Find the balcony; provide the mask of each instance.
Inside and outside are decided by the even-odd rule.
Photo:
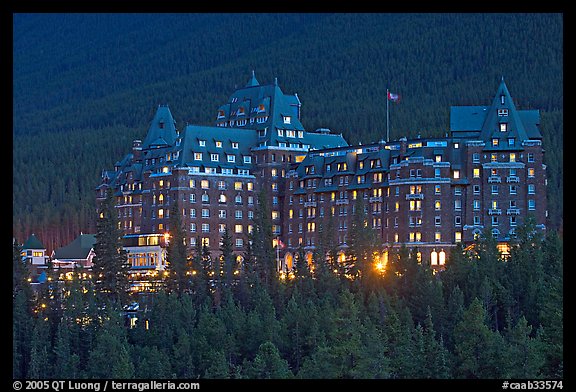
[[[347,199],[337,199],[336,201],[336,205],[345,205],[349,204],[349,200]]]
[[[308,201],[304,203],[304,206],[307,207],[315,207],[317,206],[317,202],[313,201]]]
[[[518,208],[510,208],[506,210],[507,215],[519,215],[520,213],[520,209]]]
[[[502,210],[500,209],[489,209],[488,212],[489,215],[500,215],[502,214]]]
[[[424,194],[420,193],[415,193],[413,194],[406,194],[406,200],[423,200],[424,196]]]
[[[507,182],[510,183],[519,183],[520,181],[519,177],[517,176],[508,176],[506,179]]]
[[[499,176],[489,176],[488,179],[488,183],[501,183],[501,177]]]
[[[382,197],[370,197],[369,200],[370,203],[381,203],[382,201]]]

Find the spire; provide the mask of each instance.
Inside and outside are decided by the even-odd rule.
[[[252,70],[251,78],[250,79],[245,87],[250,87],[259,86],[259,83],[255,77],[255,72],[256,71]]]

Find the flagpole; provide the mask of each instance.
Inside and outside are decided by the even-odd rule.
[[[387,88],[386,95],[387,109],[386,113],[387,123],[387,134],[386,141],[388,144],[389,140],[389,91]]]

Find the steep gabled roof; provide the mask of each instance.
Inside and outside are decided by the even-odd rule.
[[[72,260],[70,259],[79,260],[86,259],[93,248],[96,242],[96,238],[94,234],[81,234],[73,241],[69,244],[54,251],[54,255],[53,258],[57,259],[61,259]]]
[[[479,139],[486,142],[487,149],[508,149],[505,142],[509,138],[514,138],[518,142],[515,148],[520,148],[521,142],[528,139],[543,139],[539,130],[540,116],[538,110],[518,110],[515,105],[503,78],[490,106],[452,106],[450,112],[450,129],[453,137],[468,139]],[[495,138],[500,139],[503,143],[499,143],[499,147],[492,147],[490,141]],[[500,127],[502,123],[506,123],[506,132],[501,132]]]
[[[163,146],[174,145],[176,138],[177,138],[176,125],[175,121],[167,105],[160,105],[157,110],[155,115],[150,125],[148,132],[141,148],[145,149],[156,146]]]
[[[517,111],[511,96],[503,79],[502,80],[490,107],[486,111],[486,116],[481,129],[480,138],[486,142],[493,138],[500,138],[503,136],[499,125],[503,123],[507,124],[507,130],[504,135],[506,138],[513,137],[520,141],[528,139],[525,127]],[[507,110],[508,116],[499,115],[498,110]]]
[[[28,239],[24,243],[22,248],[25,249],[46,249],[41,242],[35,235],[36,234],[31,234]]]

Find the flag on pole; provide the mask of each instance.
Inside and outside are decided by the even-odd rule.
[[[388,91],[387,95],[388,95],[387,97],[389,101],[398,102],[400,98],[399,94],[395,94]]]

